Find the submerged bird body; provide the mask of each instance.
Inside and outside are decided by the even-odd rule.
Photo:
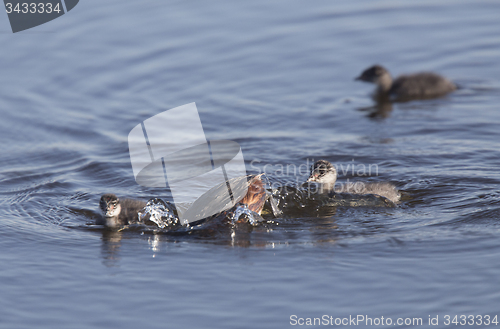
[[[408,75],[403,75],[393,80],[389,72],[383,67],[379,65],[375,65],[363,71],[363,73],[355,79],[377,84],[377,96],[393,97],[397,99],[421,99],[437,97],[444,95],[457,89],[456,85],[449,80],[435,73],[429,72],[425,72]]]
[[[307,181],[308,182],[315,182],[320,184],[320,193],[325,193],[334,194],[337,192],[345,192],[362,195],[371,194],[378,195],[386,198],[395,203],[400,200],[400,194],[394,185],[389,183],[364,183],[360,182],[356,183],[344,190],[335,190],[335,184],[337,177],[337,173],[334,166],[329,161],[323,160],[317,160],[311,168],[311,174]]]
[[[382,196],[386,198],[395,203],[399,201],[401,197],[397,189],[393,184],[385,182],[371,182],[367,183],[363,183],[359,184],[360,188],[356,189],[356,184],[353,190],[355,194],[361,194],[365,195],[368,194],[372,194]],[[346,191],[349,192],[351,191]]]

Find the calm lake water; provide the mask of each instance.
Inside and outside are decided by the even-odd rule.
[[[429,316],[440,321],[432,328],[446,328],[446,315],[500,316],[500,110],[500,3],[496,1],[259,1],[154,1],[82,0],[69,14],[34,29],[12,35],[6,15],[0,15],[0,148],[0,328],[292,328],[291,315],[298,318],[363,316],[391,318],[394,323],[377,327],[412,327],[396,324],[397,319],[421,318],[427,328]],[[133,178],[126,137],[132,128],[155,113],[196,101],[207,139],[231,139],[241,144],[249,174],[265,170],[271,180],[287,183],[306,180],[307,172],[279,172],[280,165],[293,168],[321,158],[350,170],[340,171],[339,181],[391,181],[403,192],[404,200],[397,208],[335,208],[301,209],[273,222],[237,230],[225,229],[176,235],[135,231],[114,232],[95,225],[99,198],[105,192],[143,200],[156,196],[172,200],[168,190],[140,187]],[[403,103],[376,109],[370,96],[373,86],[352,80],[365,68],[377,62],[386,66],[394,75],[425,70],[437,71],[459,84],[460,89],[444,98]],[[372,165],[369,178],[358,169]],[[498,327],[479,323],[477,316],[473,327]]]

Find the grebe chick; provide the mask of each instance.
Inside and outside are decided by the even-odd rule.
[[[100,209],[102,214],[102,218],[98,219],[96,224],[111,227],[126,225],[136,222],[138,217],[138,212],[146,206],[146,203],[138,200],[125,199],[121,200],[114,194],[103,194],[100,200]]]
[[[430,72],[425,72],[408,75],[403,75],[393,80],[389,72],[383,67],[379,65],[375,65],[362,72],[360,76],[354,79],[377,84],[376,92],[377,96],[394,97],[397,99],[421,99],[437,97],[444,95],[457,89],[456,85],[447,79],[437,74]]]
[[[328,193],[334,190],[335,183],[337,179],[337,172],[335,168],[329,161],[325,160],[317,160],[311,168],[311,174],[307,181],[308,182],[316,182],[320,184],[320,193]]]
[[[330,193],[341,192],[334,189],[335,184],[337,177],[337,172],[334,166],[328,160],[317,160],[311,168],[311,174],[307,181],[308,182],[316,182],[320,184],[320,193]],[[395,203],[400,200],[400,195],[395,186],[389,183],[362,183],[346,192],[353,194],[375,194],[386,198]]]

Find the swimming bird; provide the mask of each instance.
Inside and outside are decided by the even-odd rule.
[[[442,96],[457,89],[457,86],[449,80],[435,73],[429,72],[425,72],[408,75],[402,75],[393,80],[390,74],[385,68],[380,65],[375,65],[362,72],[360,76],[354,79],[366,82],[375,83],[377,87],[375,96],[382,97],[392,97],[398,100],[404,100],[432,98]]]
[[[311,167],[311,173],[306,182],[315,182],[320,184],[320,193],[325,193],[334,194],[341,191],[335,190],[335,183],[337,179],[337,172],[334,166],[328,160],[318,160]],[[375,194],[386,198],[395,203],[400,200],[400,195],[395,186],[389,183],[365,183],[359,182],[354,184],[354,188],[349,188],[347,192],[354,194]]]
[[[100,200],[100,208],[102,217],[97,220],[96,224],[100,225],[104,225],[108,227],[116,227],[136,223],[138,222],[138,213],[146,206],[145,202],[137,200],[127,199],[120,200],[115,194],[103,194]],[[267,194],[261,179],[262,175],[258,175],[251,178],[248,182],[248,189],[246,195],[238,201],[238,204],[244,205],[250,210],[260,215],[264,206],[265,202],[267,198]]]
[[[100,200],[100,208],[102,217],[97,220],[97,225],[104,225],[110,227],[114,227],[131,224],[138,221],[138,212],[146,206],[145,202],[137,200],[127,199],[120,200],[115,194],[108,194],[103,194]]]
[[[317,160],[311,167],[311,172],[310,176],[306,182],[316,182],[320,184],[320,193],[328,193],[333,190],[337,179],[337,172],[335,168],[329,161],[325,160]]]

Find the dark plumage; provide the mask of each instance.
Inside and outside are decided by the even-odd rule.
[[[322,177],[330,172],[332,172],[336,176],[336,172],[335,168],[329,161],[325,160],[317,160],[311,167],[311,176],[309,179],[310,181],[314,181],[321,177]]]
[[[137,222],[138,216],[138,212],[144,208],[146,204],[145,202],[137,200],[127,199],[120,200],[115,194],[104,194],[100,200],[100,209],[103,216],[97,220],[97,225],[104,225],[109,227],[113,227],[131,224],[132,223]]]
[[[379,65],[375,65],[362,72],[360,76],[355,79],[377,84],[377,91],[378,95],[395,97],[397,99],[420,99],[431,98],[441,96],[457,89],[456,85],[447,79],[437,74],[430,72],[425,72],[408,75],[403,75],[393,80],[389,72],[383,67]]]
[[[310,176],[306,182],[315,182],[319,183],[321,188],[320,191],[322,193],[327,193],[333,190],[337,177],[337,173],[335,168],[329,161],[325,160],[317,160],[311,167],[311,172]]]

